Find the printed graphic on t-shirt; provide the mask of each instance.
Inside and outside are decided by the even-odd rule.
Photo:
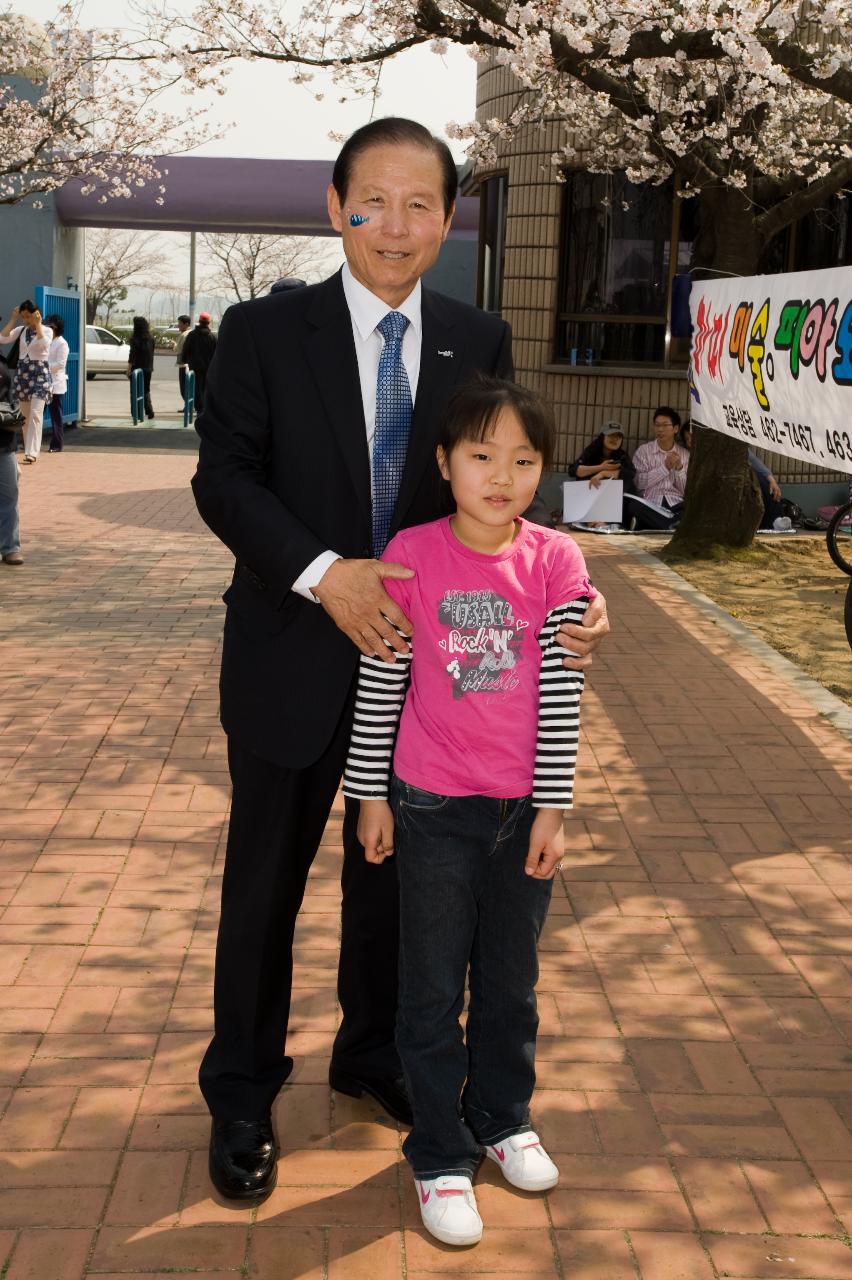
[[[437,643],[447,654],[446,672],[452,680],[453,696],[458,699],[467,693],[506,694],[515,689],[520,682],[517,666],[522,659],[523,632],[528,626],[528,620],[517,618],[510,602],[493,590],[453,590],[446,591],[438,607],[438,621],[447,627],[447,635]]]

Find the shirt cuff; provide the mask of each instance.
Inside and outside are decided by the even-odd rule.
[[[319,603],[313,592],[313,588],[317,586],[327,570],[333,563],[342,558],[336,553],[330,550],[322,553],[302,572],[292,585],[292,590],[314,603]]]

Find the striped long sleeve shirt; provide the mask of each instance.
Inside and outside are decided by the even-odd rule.
[[[384,582],[414,626],[409,652],[388,663],[368,656],[361,659],[351,744],[344,775],[344,794],[356,798],[387,798],[392,773],[422,789],[445,795],[476,794],[508,798],[531,794],[536,807],[570,808],[572,801],[584,674],[564,667],[565,650],[555,639],[563,623],[579,623],[593,594],[578,547],[567,535],[525,524],[508,553],[492,558],[457,544],[446,520],[397,534],[385,558],[415,568],[416,578]]]
[[[538,719],[533,776],[532,799],[534,807],[570,808],[573,804],[573,789],[580,728],[580,699],[584,685],[584,673],[564,667],[565,650],[555,639],[563,623],[581,623],[588,599],[566,602],[548,613],[538,639],[541,655],[538,702]],[[413,640],[406,655],[398,655],[392,664],[368,656],[361,656],[352,735],[344,776],[343,794],[355,798],[388,798],[396,736],[410,681],[414,651]]]

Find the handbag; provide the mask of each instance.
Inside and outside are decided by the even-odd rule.
[[[14,369],[18,365],[20,354],[20,349],[21,335],[19,334],[5,356],[6,363],[10,369]]]
[[[16,451],[18,432],[24,421],[23,415],[7,401],[0,400],[0,454],[14,453]]]
[[[23,425],[24,421],[24,417],[18,408],[13,408],[9,401],[0,400],[0,429],[14,429]]]

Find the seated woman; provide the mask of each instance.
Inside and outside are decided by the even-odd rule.
[[[577,479],[587,479],[593,487],[597,487],[605,478],[622,479],[626,492],[632,491],[635,473],[633,465],[624,447],[624,430],[618,421],[607,421],[595,438],[583,451],[576,461],[569,466],[568,472],[571,477]]]
[[[606,479],[622,479],[624,495],[635,492],[634,481],[635,472],[632,461],[624,448],[624,430],[619,422],[612,420],[605,423],[596,437],[583,451],[576,461],[569,465],[568,472],[573,479],[587,480],[591,486],[597,488]]]

